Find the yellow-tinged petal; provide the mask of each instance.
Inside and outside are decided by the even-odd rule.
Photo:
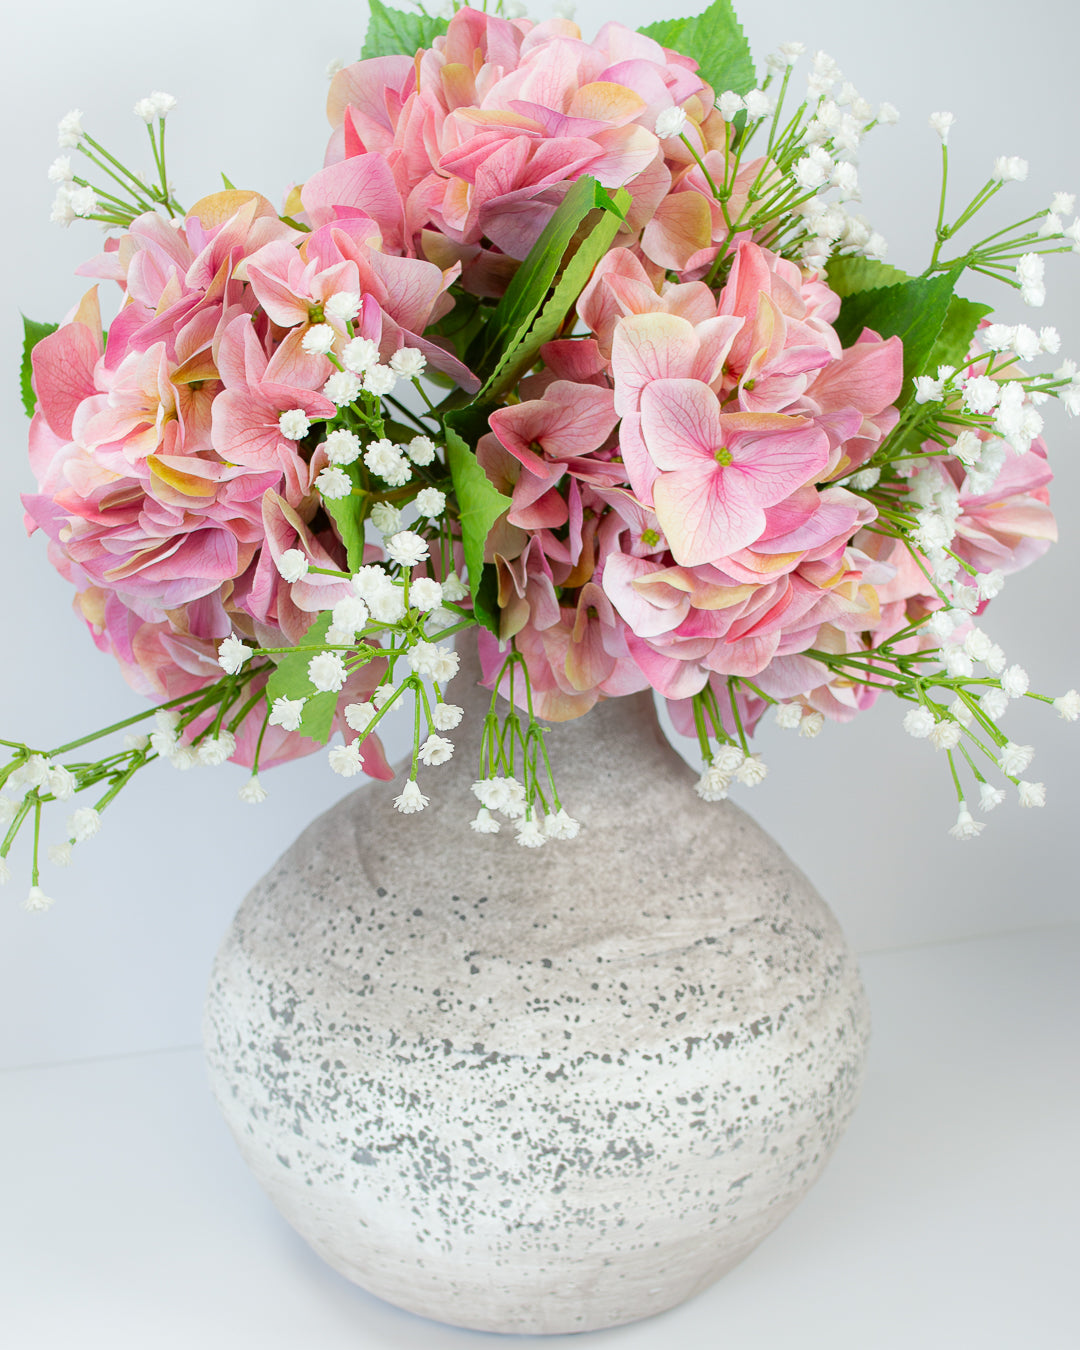
[[[647,105],[641,96],[626,86],[608,81],[597,81],[582,86],[575,92],[567,113],[572,117],[602,121],[617,125],[622,125],[641,115]]]
[[[171,466],[164,464],[158,455],[148,455],[146,462],[150,466],[153,477],[187,497],[206,497],[213,496],[214,486],[207,478],[192,474],[185,473]]]
[[[197,217],[207,229],[224,223],[250,202],[256,204],[251,218],[268,217],[277,218],[277,212],[269,200],[256,191],[244,189],[230,189],[208,195],[196,202],[190,209],[189,214]]]

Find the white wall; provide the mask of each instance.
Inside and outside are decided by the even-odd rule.
[[[6,17],[0,84],[5,142],[4,272],[0,292],[0,401],[4,451],[0,461],[0,574],[4,579],[0,735],[53,744],[134,712],[139,704],[69,611],[70,590],[45,564],[43,543],[23,537],[18,493],[33,486],[24,455],[26,425],[16,395],[21,310],[38,319],[58,318],[82,292],[73,267],[100,247],[95,226],[75,225],[66,233],[48,224],[55,121],[73,105],[84,109],[89,130],[111,147],[135,150],[143,133],[129,107],[152,88],[168,89],[181,101],[170,122],[170,168],[183,201],[215,189],[219,171],[274,198],[318,165],[324,144],[324,68],[330,57],[358,55],[364,19],[363,3],[328,0],[309,10],[277,1],[193,0],[179,10],[135,0],[104,0],[97,5],[41,0]],[[195,1042],[203,984],[218,939],[244,891],[313,816],[349,789],[316,759],[272,771],[270,800],[255,810],[234,800],[244,774],[232,766],[185,776],[161,766],[111,808],[103,830],[67,873],[50,869],[43,882],[57,903],[46,916],[22,911],[22,874],[0,896],[0,1065],[67,1059]],[[982,839],[962,847],[945,834],[955,811],[944,765],[926,745],[902,736],[897,708],[881,706],[849,728],[830,727],[812,744],[768,728],[762,737],[771,777],[742,800],[818,883],[861,951],[1038,925],[1076,916],[1079,731],[1032,707],[1009,715],[1014,739],[1035,741],[1050,800],[1042,813],[1001,807]],[[795,38],[830,52],[869,99],[896,102],[904,120],[870,138],[863,161],[864,210],[892,242],[891,260],[917,270],[926,258],[936,206],[938,154],[925,118],[940,107],[956,112],[953,160],[960,189],[981,182],[994,154],[1022,154],[1032,161],[1031,180],[1009,190],[1018,216],[1041,208],[1054,190],[1080,190],[1073,81],[1080,18],[1068,0],[939,4],[929,0],[886,6],[839,0],[817,6],[774,0],[744,7],[744,22],[759,60],[772,45]],[[1080,425],[1051,408],[1047,420],[1064,543],[995,602],[986,626],[1043,690],[1055,694],[1080,681],[1075,577],[1080,573],[1078,494]],[[1080,258],[1050,260],[1048,308],[1036,318],[1060,327],[1066,352],[1080,357]],[[588,36],[608,14],[635,26],[660,15],[642,0],[586,1],[578,16]],[[994,288],[1006,322],[1033,319],[1003,288]]]

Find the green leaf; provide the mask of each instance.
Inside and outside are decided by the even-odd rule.
[[[308,665],[313,654],[307,651],[298,651],[281,656],[264,689],[270,706],[278,696],[292,699],[305,698],[305,702],[299,730],[301,734],[323,745],[330,737],[338,696],[334,691],[314,692],[308,673]],[[306,632],[299,645],[314,644],[325,640],[326,633],[332,621],[332,614],[328,611],[319,615]]]
[[[535,362],[542,346],[557,336],[567,315],[579,297],[597,264],[608,251],[631,205],[631,195],[624,189],[619,189],[612,200],[612,206],[601,211],[598,219],[566,264],[549,298],[533,321],[507,350],[487,384],[478,396],[478,401],[495,400],[515,384]]]
[[[37,401],[31,384],[32,372],[31,352],[38,342],[58,329],[59,325],[54,323],[43,323],[32,320],[23,315],[24,339],[20,376],[20,388],[23,407],[28,417],[33,417]]]
[[[431,47],[434,38],[447,33],[447,20],[418,13],[406,13],[383,4],[380,0],[369,0],[369,21],[361,56],[361,60],[386,55],[402,54],[413,57],[419,49]]]
[[[616,212],[621,219],[622,210],[594,178],[585,176],[573,184],[516,273],[477,342],[470,349],[466,363],[482,377],[490,377],[524,339],[561,270],[576,236],[591,213],[601,209]]]
[[[994,312],[992,306],[972,301],[953,295],[941,331],[927,363],[928,372],[935,375],[939,366],[946,365],[959,369],[966,361],[974,335],[981,320]]]
[[[446,425],[447,457],[459,510],[464,555],[476,618],[493,632],[498,633],[498,612],[488,579],[485,584],[484,550],[487,537],[498,518],[510,508],[511,501],[494,487],[463,438],[453,426]],[[462,414],[451,414],[456,421]],[[476,417],[471,409],[464,413]]]
[[[911,276],[900,269],[876,260],[855,256],[834,255],[827,264],[826,273],[829,286],[838,296],[845,297],[865,291],[879,289],[912,280]]]
[[[364,526],[362,518],[362,498],[354,493],[344,497],[333,499],[324,497],[322,501],[323,507],[336,524],[339,536],[347,551],[347,564],[349,572],[356,572],[363,564],[364,542]],[[357,463],[344,468],[354,487],[359,487],[359,471]]]
[[[742,96],[757,85],[757,78],[748,42],[730,0],[716,0],[701,14],[693,17],[660,20],[642,27],[638,31],[665,46],[698,61],[700,75],[710,84],[717,95],[730,89]]]
[[[848,347],[858,339],[864,328],[869,328],[886,338],[896,335],[902,339],[904,350],[904,378],[897,406],[905,405],[913,394],[912,378],[925,372],[940,335],[953,298],[953,289],[962,269],[957,267],[948,273],[930,278],[917,278],[890,286],[858,292],[843,299],[835,328],[843,346]]]
[[[222,170],[221,175],[225,190],[236,190],[235,185]]]

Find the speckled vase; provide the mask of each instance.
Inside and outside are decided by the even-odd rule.
[[[578,1332],[642,1319],[695,1295],[743,1258],[786,1216],[822,1171],[857,1102],[868,1031],[868,1012],[854,957],[827,906],[778,846],[732,803],[701,803],[690,771],[661,735],[649,695],[612,700],[548,736],[563,803],[586,823],[577,840],[525,850],[508,828],[496,837],[472,833],[474,745],[486,701],[463,668],[451,696],[468,708],[455,759],[422,778],[432,803],[422,815],[403,817],[392,808],[394,785],[369,784],[310,825],[244,901],[215,961],[203,1032],[213,1089],[246,1161],[287,1221],[339,1272],[392,1304],[453,1325],[507,1333]]]

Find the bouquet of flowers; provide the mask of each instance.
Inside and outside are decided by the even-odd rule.
[[[326,161],[279,203],[231,183],[183,208],[166,172],[165,126],[175,100],[155,92],[135,105],[151,142],[152,174],[128,168],[69,114],[60,121],[54,220],[95,219],[107,231],[103,251],[78,270],[95,282],[60,325],[27,321],[22,383],[37,491],[24,497],[28,530],[42,532],[92,638],[154,706],[76,742],[46,750],[9,739],[0,778],[0,879],[19,831],[32,831],[30,909],[49,905],[39,874],[43,808],[87,794],[47,856],[61,866],[139,770],[161,758],[180,769],[232,761],[251,767],[241,798],[263,800],[262,770],[320,749],[336,774],[393,778],[377,734],[390,710],[411,702],[414,749],[394,804],[405,814],[424,810],[463,714],[448,696],[462,644],[475,642],[492,704],[480,728],[475,831],[495,834],[508,822],[526,848],[577,836],[544,744],[545,724],[578,718],[599,700],[653,688],[702,751],[698,795],[714,802],[766,775],[751,738],[765,713],[804,737],[854,717],[886,692],[904,701],[903,729],[939,750],[957,790],[956,838],[975,838],[1012,783],[1022,807],[1042,806],[1046,789],[1026,776],[1034,752],[999,729],[1011,699],[1036,698],[1076,722],[1080,694],[1038,694],[982,626],[985,606],[1056,538],[1040,406],[1053,397],[1080,414],[1080,376],[1053,328],[1005,323],[961,291],[989,276],[1041,307],[1045,254],[1080,250],[1073,195],[985,235],[971,223],[1028,165],[1003,156],[970,202],[949,204],[949,113],[930,118],[941,148],[941,204],[927,268],[916,277],[884,262],[885,241],[860,214],[857,160],[866,134],[898,118],[890,104],[874,111],[826,55],[785,44],[759,77],[729,1],[636,31],[610,22],[589,42],[568,17],[533,23],[515,1],[406,14],[374,1],[362,59],[332,74]],[[99,283],[120,297],[104,328]],[[76,753],[103,736],[113,747],[93,761]]]

